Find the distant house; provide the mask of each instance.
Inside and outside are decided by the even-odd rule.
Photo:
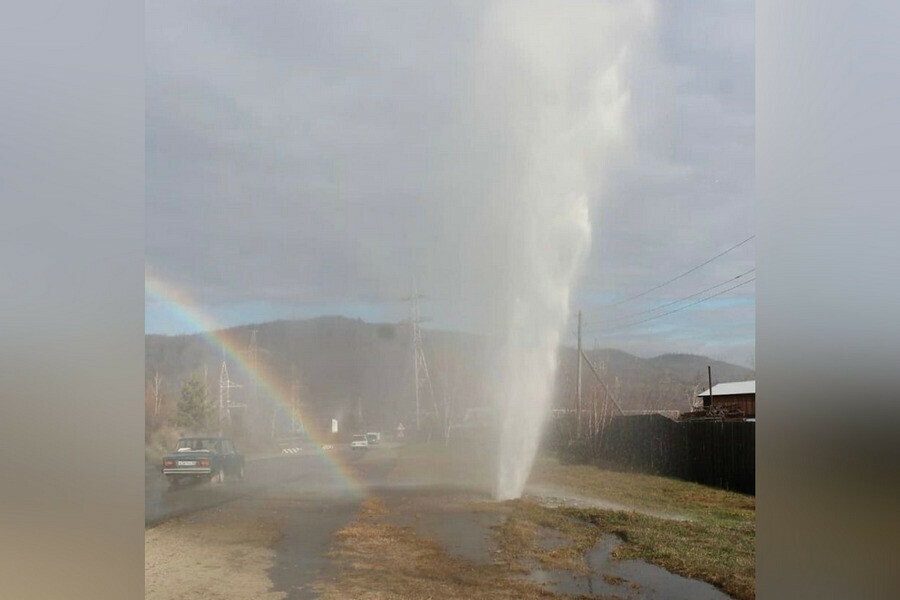
[[[707,411],[711,409],[735,409],[740,411],[746,419],[755,419],[755,381],[749,381],[720,383],[713,386],[711,398],[708,388],[696,397],[703,399],[703,409]]]
[[[681,414],[681,411],[674,409],[632,409],[630,410],[623,410],[621,414],[624,416],[647,415],[656,414],[677,421]]]

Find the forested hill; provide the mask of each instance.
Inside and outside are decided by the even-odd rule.
[[[408,418],[414,403],[413,362],[408,325],[376,324],[339,317],[324,317],[306,320],[280,321],[236,327],[229,331],[229,337],[245,350],[249,345],[252,330],[257,330],[258,360],[265,363],[276,378],[289,383],[293,367],[301,382],[302,398],[307,410],[324,418],[347,413],[363,413],[370,424],[386,428]],[[667,354],[646,360],[612,348],[587,352],[609,385],[615,388],[625,409],[688,409],[696,388],[706,384],[706,365],[712,365],[714,382],[753,379],[753,370],[695,355]],[[424,330],[423,335],[426,357],[438,403],[448,402],[459,419],[467,407],[491,404],[487,378],[495,355],[480,336],[453,332]],[[217,398],[222,351],[199,334],[178,336],[146,335],[146,376],[149,381],[158,371],[166,397],[176,398],[181,383],[192,371],[206,370],[211,397]],[[575,349],[562,348],[555,403],[566,406],[574,396]],[[246,372],[229,360],[230,378],[238,384],[248,384]],[[586,393],[593,393],[594,377],[586,367],[583,377]],[[234,398],[249,393],[249,386],[230,391]]]

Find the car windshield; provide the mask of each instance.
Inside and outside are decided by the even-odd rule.
[[[353,441],[366,441],[366,437],[363,435],[354,435],[353,437]]]
[[[217,441],[218,440],[205,438],[189,438],[185,439],[180,439],[176,447],[176,450],[183,450],[185,449],[193,451],[208,450],[215,450]]]

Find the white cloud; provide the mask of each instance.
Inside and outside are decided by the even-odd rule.
[[[540,134],[540,125],[521,120],[533,107],[505,94],[522,91],[522,77],[543,77],[550,95],[537,100],[579,119],[548,118],[576,124],[552,143],[593,148],[616,137],[621,145],[615,152],[591,151],[583,185],[591,200],[592,242],[581,284],[572,299],[595,322],[605,315],[600,297],[638,292],[714,255],[753,232],[753,2],[646,2],[636,9],[617,3],[571,3],[565,10],[541,11],[513,4],[343,5],[331,2],[203,3],[151,2],[147,8],[147,255],[154,269],[214,303],[266,300],[285,304],[400,297],[413,279],[436,300],[430,310],[440,325],[473,324],[482,308],[471,301],[504,277],[504,256],[492,250],[516,205],[502,196],[517,185],[524,154],[535,149],[518,137]],[[708,343],[669,333],[651,338],[613,338],[608,341],[639,353],[717,348],[743,362],[752,351],[753,314],[739,312],[732,320],[707,311],[674,321],[687,330],[710,335]],[[752,246],[665,290],[668,300],[691,293],[753,266]],[[531,75],[508,56],[486,54],[485,41],[499,31],[530,63]],[[615,18],[620,26],[613,34],[602,28],[604,18]],[[494,80],[501,66],[509,77],[502,83]]]

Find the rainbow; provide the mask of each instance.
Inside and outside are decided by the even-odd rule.
[[[205,343],[216,350],[221,350],[230,364],[236,365],[243,376],[250,382],[255,382],[261,397],[273,404],[285,408],[289,414],[291,410],[290,394],[273,374],[267,370],[264,364],[258,363],[256,369],[252,368],[248,354],[243,349],[244,345],[237,338],[233,329],[222,328],[186,291],[152,273],[149,269],[145,269],[145,302],[149,299],[164,305],[181,319],[194,326]],[[321,448],[329,443],[313,430],[307,430],[308,434],[315,444],[323,461],[329,465],[347,490],[358,494],[362,493],[362,487],[351,468],[339,459],[336,453],[328,453]],[[301,415],[302,422],[307,422],[305,415]]]

